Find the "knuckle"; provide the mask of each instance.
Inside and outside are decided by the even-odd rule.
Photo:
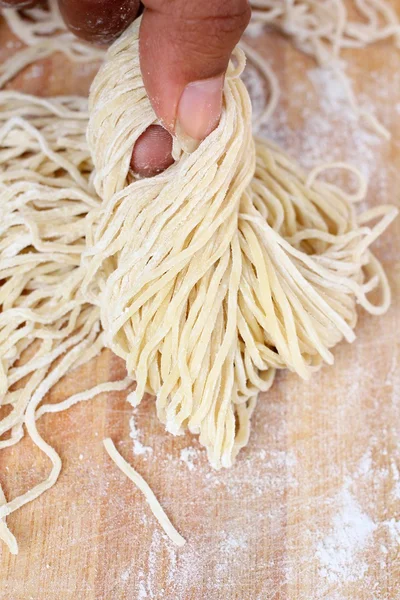
[[[224,34],[235,35],[239,39],[250,21],[251,13],[251,9],[248,0],[205,0],[201,1],[195,0],[191,1],[185,0],[149,0],[145,3],[148,8],[164,15],[168,18],[181,23],[181,26],[195,33],[201,28],[210,31],[210,35],[219,35]]]
[[[176,29],[179,41],[189,48],[195,49],[197,47],[199,52],[208,56],[216,54],[225,54],[228,48],[230,52],[239,41],[250,20],[251,11],[247,2],[235,2],[229,1],[224,8],[224,2],[213,3],[218,5],[218,9],[213,12],[205,14],[198,14],[195,17],[192,12],[183,9],[179,15],[175,15]],[[237,10],[233,11],[234,5],[238,5]]]

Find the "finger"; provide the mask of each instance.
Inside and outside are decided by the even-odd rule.
[[[61,13],[69,29],[77,36],[91,42],[107,45],[111,43],[131,24],[138,14],[140,7],[140,0],[58,0]]]
[[[140,175],[146,177],[151,177],[163,171],[171,165],[174,161],[172,157],[172,138],[169,132],[159,125],[151,125],[139,138],[136,143],[132,155],[131,166],[134,171]]]
[[[248,0],[226,0],[222,1],[208,0],[144,0],[145,10],[141,26],[140,39],[141,68],[145,85],[154,109],[166,127],[172,132],[176,131],[195,140],[200,140],[207,136],[218,124],[221,112],[224,75],[233,49],[238,42],[250,18],[250,8]]]
[[[29,8],[33,7],[36,4],[38,4],[39,0],[0,0],[0,8],[15,8],[13,9]]]

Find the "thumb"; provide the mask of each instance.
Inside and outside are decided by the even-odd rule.
[[[148,0],[143,2],[146,9],[142,18],[140,37],[140,53],[141,67],[144,83],[155,112],[168,130],[199,141],[205,138],[218,124],[221,112],[224,75],[232,52],[249,22],[251,12],[248,0]]]

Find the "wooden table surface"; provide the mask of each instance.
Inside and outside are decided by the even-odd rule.
[[[10,516],[8,523],[20,542],[20,555],[12,557],[4,547],[0,549],[0,600],[270,600],[274,599],[307,600],[394,600],[400,598],[400,378],[399,350],[400,218],[374,247],[389,276],[393,292],[393,306],[381,319],[360,312],[356,343],[337,346],[334,367],[324,367],[308,384],[290,374],[280,373],[272,390],[260,398],[255,414],[250,442],[230,471],[215,472],[208,466],[205,455],[194,436],[173,438],[157,421],[152,400],[145,401],[133,415],[123,393],[104,394],[65,413],[45,416],[38,425],[44,438],[56,448],[64,462],[58,483],[39,499]],[[345,55],[360,103],[372,109],[392,132],[392,142],[383,141],[355,118],[337,82],[278,35],[270,33],[249,41],[259,47],[278,73],[283,93],[279,107],[264,133],[279,142],[308,168],[324,160],[350,160],[370,178],[369,204],[400,201],[400,52],[387,43]],[[35,94],[84,93],[96,68],[86,65],[73,69],[59,56],[28,69],[12,85]],[[50,466],[27,439],[0,454],[0,480],[9,499],[45,477]],[[138,490],[118,471],[103,449],[102,439],[111,436],[123,455],[144,475],[187,544],[178,550],[164,536]],[[101,381],[123,378],[125,366],[108,351],[60,383],[49,395],[55,401]],[[0,22],[0,61],[16,50],[15,39]],[[258,106],[260,101],[259,82],[253,73],[249,80]],[[400,1],[393,3],[400,12]]]

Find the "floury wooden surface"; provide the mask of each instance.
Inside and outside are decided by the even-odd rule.
[[[60,415],[46,415],[38,425],[44,438],[56,448],[63,460],[63,469],[56,487],[9,518],[9,525],[19,540],[20,554],[15,558],[1,547],[0,600],[273,600],[385,600],[400,599],[400,384],[399,354],[400,218],[375,248],[389,275],[393,292],[393,306],[383,318],[373,318],[361,312],[354,345],[341,344],[335,351],[335,366],[323,368],[308,384],[289,374],[280,374],[271,392],[261,397],[253,421],[251,441],[231,470],[215,473],[207,464],[205,456],[194,437],[172,438],[157,421],[151,398],[134,413],[136,433],[130,427],[131,410],[123,393],[107,394]],[[278,73],[283,92],[281,104],[266,131],[308,167],[325,159],[349,159],[370,176],[369,203],[393,202],[400,206],[400,53],[387,44],[346,55],[357,94],[364,104],[373,106],[393,135],[391,143],[384,142],[355,121],[338,85],[281,37],[271,34],[249,41],[261,48]],[[60,56],[28,69],[12,85],[33,94],[84,93],[95,70],[87,66],[72,68]],[[102,438],[112,436],[122,454],[145,476],[175,525],[188,541],[184,548],[176,550],[160,531],[141,494],[115,467],[103,449]],[[0,454],[0,478],[9,499],[45,477],[50,466],[27,439]],[[53,402],[99,382],[124,377],[124,365],[108,351],[66,379],[49,394]],[[0,61],[15,51],[15,40],[0,23]],[[249,80],[259,105],[260,91],[253,73]]]

